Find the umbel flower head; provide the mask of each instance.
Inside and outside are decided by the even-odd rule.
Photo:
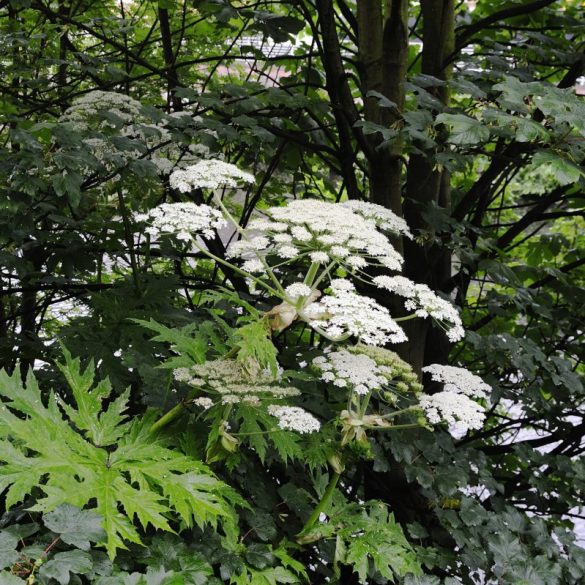
[[[356,393],[362,395],[381,388],[388,382],[387,376],[391,374],[391,370],[386,366],[378,366],[374,360],[366,355],[351,353],[346,350],[340,350],[327,353],[314,359],[312,363],[317,369],[321,370],[321,380],[328,382],[337,387],[350,389]]]
[[[319,421],[312,415],[300,407],[289,406],[269,405],[267,409],[268,413],[277,418],[279,428],[286,430],[290,430],[305,434],[319,431],[321,426]]]
[[[372,299],[358,294],[350,281],[346,279],[333,279],[330,284],[331,293],[322,297],[318,302],[311,303],[299,314],[312,327],[333,341],[354,337],[366,344],[383,346],[388,343],[398,343],[408,340],[402,329],[390,315],[389,311]]]
[[[224,404],[243,402],[259,405],[263,400],[290,398],[299,395],[300,391],[296,388],[277,384],[270,372],[260,371],[253,378],[243,364],[235,360],[222,358],[195,365],[188,368],[179,368],[174,371],[174,379],[200,388]]]
[[[315,369],[319,371],[321,380],[334,386],[352,391],[360,395],[383,389],[392,389],[404,393],[411,391],[420,392],[423,388],[419,383],[416,375],[409,364],[405,362],[395,353],[382,348],[359,344],[336,351],[327,351],[321,356],[317,356],[312,363]]]
[[[423,411],[426,418],[430,424],[438,424],[445,422],[456,431],[465,433],[472,429],[480,429],[483,425],[485,418],[485,413],[483,407],[466,396],[453,392],[440,392],[432,395],[422,395],[419,400],[419,404]]]
[[[485,382],[478,376],[474,374],[465,368],[441,364],[432,364],[423,368],[422,371],[430,374],[433,381],[444,383],[444,390],[462,394],[472,397],[481,398],[487,398],[488,393],[492,390],[491,386]]]
[[[171,234],[184,241],[191,241],[195,235],[201,235],[207,238],[213,238],[214,231],[226,225],[226,221],[220,212],[204,204],[199,205],[191,202],[183,203],[164,203],[143,214],[136,214],[134,218],[137,221],[144,221],[150,224],[144,231],[155,238],[165,234]]]
[[[492,388],[480,378],[464,368],[439,364],[434,364],[423,368],[423,372],[430,373],[433,380],[444,384],[444,390],[435,394],[430,395],[422,394],[419,399],[419,405],[429,423],[434,424],[445,422],[457,431],[466,432],[471,429],[480,429],[483,425],[485,418],[484,408],[471,398],[483,399]]]
[[[405,298],[404,306],[409,311],[413,311],[416,316],[423,318],[431,317],[443,326],[450,341],[455,342],[463,338],[465,334],[459,314],[453,305],[440,297],[424,284],[418,284],[402,276],[395,276],[382,275],[372,278],[376,286]]]
[[[83,137],[83,143],[103,169],[110,173],[114,170],[128,169],[128,162],[139,159],[149,161],[160,175],[168,174],[177,160],[184,159],[184,155],[172,143],[170,131],[165,127],[166,120],[155,120],[139,102],[131,97],[120,93],[95,90],[74,99],[71,106],[60,117],[59,122],[70,126]],[[119,176],[115,175],[111,178],[112,182],[119,180]]]
[[[260,233],[257,237],[235,242],[228,250],[230,257],[246,259],[252,258],[260,250],[266,255],[271,254],[285,261],[305,257],[312,262],[325,263],[334,262],[352,271],[360,269],[372,264],[396,271],[401,270],[403,259],[384,234],[379,231],[378,226],[397,235],[409,235],[406,225],[390,211],[374,204],[367,204],[364,208],[309,199],[291,201],[284,207],[272,207],[265,211],[267,217],[252,219],[247,228]]]
[[[254,176],[241,170],[236,165],[219,160],[211,159],[209,160],[202,160],[191,166],[177,170],[171,173],[169,181],[171,187],[181,192],[186,193],[198,188],[212,189],[216,189],[224,187],[235,188],[243,184],[251,184],[255,181]]]
[[[89,92],[74,99],[73,103],[63,114],[60,118],[60,122],[72,124],[78,130],[88,130],[94,119],[101,114],[107,113],[107,116],[103,116],[100,121],[103,126],[114,125],[114,121],[125,124],[134,124],[143,119],[142,112],[142,105],[136,100],[124,94],[97,90]]]

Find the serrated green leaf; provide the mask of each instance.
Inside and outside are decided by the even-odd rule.
[[[174,359],[174,363],[173,367],[187,367],[196,364],[203,363],[209,350],[209,335],[207,329],[199,324],[190,324],[181,328],[169,328],[157,322],[152,318],[148,321],[137,319],[130,320],[158,334],[151,339],[153,340],[169,344],[172,351],[176,352],[179,355]]]
[[[84,371],[82,371],[79,357],[74,359],[64,346],[62,350],[66,362],[57,364],[66,379],[73,394],[76,404],[76,409],[64,403],[60,404],[72,422],[81,430],[86,431],[93,444],[101,446],[111,445],[117,442],[124,430],[123,422],[125,418],[122,414],[126,408],[129,396],[129,390],[123,393],[111,403],[106,411],[102,412],[102,402],[110,396],[112,389],[108,379],[99,382],[93,389],[95,373],[93,361],[89,363]]]
[[[401,527],[396,522],[384,503],[377,501],[369,501],[364,506],[350,505],[333,511],[329,524],[342,527],[335,530],[343,542],[338,544],[340,562],[351,565],[358,574],[360,582],[366,582],[370,571],[370,565],[386,579],[394,580],[397,576],[402,577],[410,573],[418,576],[422,571],[415,552],[407,540]]]
[[[259,369],[268,369],[275,377],[278,372],[278,365],[277,358],[278,352],[271,339],[271,332],[269,322],[265,319],[254,321],[239,328],[235,331],[234,336],[235,341],[238,346],[237,360],[245,366],[252,375]]]
[[[110,425],[111,435],[118,437],[116,448],[105,448],[90,439],[102,442],[100,431],[84,433],[80,426],[91,427],[90,413],[94,413],[99,422],[103,413],[96,412],[99,394],[89,398],[83,395],[90,392],[94,373],[82,372],[78,363],[70,359],[71,371],[66,361],[67,378],[75,387],[74,395],[84,404],[83,414],[75,405],[60,409],[56,397],[50,394],[45,407],[34,378],[30,375],[24,388],[17,373],[10,376],[0,371],[0,395],[6,399],[0,413],[0,485],[0,491],[7,491],[7,504],[12,505],[39,488],[43,493],[30,510],[45,512],[49,527],[65,531],[64,541],[79,546],[86,546],[87,542],[98,538],[96,523],[79,511],[69,527],[55,510],[67,504],[81,509],[92,503],[94,512],[100,515],[108,553],[113,559],[117,549],[126,547],[126,542],[141,543],[140,535],[132,520],[136,519],[141,526],[170,531],[169,518],[173,516],[188,525],[216,524],[220,518],[232,519],[231,502],[240,501],[234,491],[217,479],[203,463],[165,447],[148,430],[152,424],[152,416],[124,424],[120,405],[104,427]],[[104,397],[109,385],[98,384]],[[17,416],[13,411],[26,414],[26,419]],[[77,521],[83,517],[81,531]]]

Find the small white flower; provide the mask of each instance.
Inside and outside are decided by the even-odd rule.
[[[290,430],[298,432],[302,434],[316,432],[320,429],[320,422],[312,415],[300,407],[270,405],[267,410],[270,414],[278,419],[278,427],[284,430]]]
[[[294,300],[298,299],[300,297],[306,297],[310,295],[312,291],[311,287],[301,282],[297,282],[290,285],[286,287],[285,291],[289,297]]]
[[[491,387],[478,376],[466,369],[461,367],[439,364],[432,364],[423,368],[422,371],[430,374],[433,381],[444,383],[444,387],[445,391],[463,394],[467,396],[479,398],[486,398],[489,392],[491,392]]]
[[[203,160],[182,170],[177,170],[171,173],[169,180],[171,187],[181,192],[188,192],[197,188],[201,188],[216,189],[222,187],[227,187],[234,188],[243,183],[254,183],[255,179],[252,175],[241,170],[234,165],[223,161],[213,160]]]
[[[347,248],[337,245],[335,245],[331,247],[331,254],[337,257],[344,258],[350,254],[350,252]]]
[[[273,236],[273,238],[274,242],[281,243],[289,243],[293,241],[293,236],[287,233],[278,233]]]
[[[311,234],[305,227],[299,226],[295,226],[291,228],[292,237],[297,240],[303,242],[309,241],[313,238]]]
[[[322,263],[323,264],[328,262],[329,260],[329,255],[324,252],[313,252],[309,254],[309,256],[312,262],[318,263]]]
[[[265,273],[265,267],[259,259],[254,258],[244,262],[242,266],[243,270],[252,274],[257,273]]]
[[[368,263],[367,263],[366,259],[360,256],[348,256],[345,261],[346,264],[352,268],[357,269],[363,268],[367,266]]]
[[[480,429],[483,425],[485,418],[484,408],[466,396],[459,393],[445,391],[430,395],[421,395],[419,399],[419,404],[423,411],[429,423],[434,424],[445,422],[454,428],[455,431],[466,432],[470,429]]]
[[[299,254],[299,250],[295,246],[289,245],[285,245],[280,247],[277,251],[278,256],[284,259],[291,259],[296,258]]]
[[[206,410],[213,406],[213,401],[211,398],[207,397],[198,397],[193,400],[193,404],[202,408]]]

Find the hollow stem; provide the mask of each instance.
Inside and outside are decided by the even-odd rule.
[[[175,406],[170,410],[163,415],[153,423],[149,429],[149,433],[155,433],[173,422],[182,415],[187,404],[192,398],[195,394],[194,392],[189,399],[182,401]]]
[[[304,534],[309,531],[318,520],[321,514],[328,508],[339,480],[340,474],[336,472],[333,472],[328,485],[321,499],[313,511],[300,532],[297,536],[297,539]]]
[[[394,321],[399,322],[401,322],[411,320],[417,318],[417,315],[413,313],[413,314],[401,317],[393,317]]]

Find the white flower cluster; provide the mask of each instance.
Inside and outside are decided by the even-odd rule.
[[[468,397],[459,393],[449,391],[445,391],[430,395],[422,395],[419,400],[419,404],[423,410],[426,418],[430,424],[438,424],[445,421],[457,431],[466,432],[470,429],[480,429],[483,425],[485,419],[485,415],[483,407]]]
[[[302,434],[310,433],[319,431],[321,425],[319,421],[312,415],[303,409],[299,407],[273,405],[269,405],[267,409],[270,414],[278,419],[278,427],[284,430],[290,430],[298,432]]]
[[[312,262],[326,263],[334,261],[351,270],[357,270],[365,267],[369,264],[381,265],[388,269],[397,271],[401,270],[403,260],[384,234],[378,231],[376,221],[354,211],[347,205],[307,199],[290,201],[286,206],[269,208],[266,212],[268,218],[254,218],[248,225],[248,229],[261,232],[261,236],[236,242],[230,247],[229,252],[231,256],[245,259],[250,257],[250,252],[262,251],[276,255],[284,260],[295,259],[302,255],[308,256]],[[384,211],[383,207],[367,204]],[[389,225],[389,220],[383,225]]]
[[[383,346],[388,343],[400,343],[406,341],[407,337],[402,329],[390,315],[389,311],[374,300],[356,293],[353,284],[347,279],[335,279],[330,282],[331,294],[322,297],[320,301],[309,304],[300,315],[310,326],[325,333],[332,340],[340,339],[350,336],[354,336],[366,344]]]
[[[382,206],[368,202],[356,200],[348,200],[342,204],[349,208],[354,212],[360,215],[366,219],[374,221],[379,229],[390,232],[396,235],[402,235],[412,240],[412,235],[405,220],[394,213],[390,210]]]
[[[176,145],[171,143],[171,133],[164,127],[167,120],[155,123],[142,108],[140,102],[126,95],[114,92],[94,91],[74,99],[71,107],[67,109],[60,118],[60,122],[72,125],[75,130],[85,135],[83,142],[97,160],[109,171],[123,167],[131,161],[143,158],[153,163],[160,175],[168,175],[182,155]],[[117,140],[120,136],[129,139],[125,141]]]
[[[217,189],[223,187],[236,188],[242,183],[254,183],[254,176],[241,170],[233,164],[218,160],[211,159],[209,160],[202,160],[194,165],[173,172],[170,176],[170,183],[171,187],[181,192],[189,192],[195,188]]]
[[[226,222],[220,212],[204,204],[199,205],[191,202],[183,203],[164,203],[143,214],[136,214],[133,218],[137,221],[145,221],[151,223],[144,231],[154,237],[158,237],[162,234],[174,234],[179,240],[190,241],[197,234],[202,235],[207,238],[213,238],[215,230],[225,226]]]
[[[387,376],[392,374],[392,369],[384,365],[379,366],[372,358],[360,353],[352,353],[346,350],[330,352],[325,355],[314,358],[312,363],[322,372],[321,379],[326,382],[331,382],[334,386],[350,389],[360,395],[364,395],[374,390],[379,389],[388,382]]]
[[[449,340],[455,342],[463,338],[465,333],[463,328],[461,319],[455,307],[450,303],[440,297],[424,284],[418,284],[403,276],[392,276],[382,275],[374,278],[373,282],[378,288],[387,290],[405,298],[405,307],[408,311],[412,311],[419,317],[424,318],[431,317],[444,326]]]
[[[86,131],[89,127],[88,120],[102,112],[106,112],[115,116],[127,124],[131,124],[140,119],[142,107],[140,103],[127,95],[115,92],[108,92],[96,90],[78,97],[72,102],[72,106],[66,110],[60,118],[60,122],[70,123],[78,130]],[[110,124],[105,118],[101,124],[105,126]]]
[[[307,285],[301,282],[297,282],[290,285],[286,287],[285,292],[289,296],[291,300],[295,301],[301,297],[307,297],[312,294],[312,289]]]
[[[279,399],[297,396],[301,393],[297,388],[269,384],[274,380],[268,372],[260,372],[256,378],[252,380],[242,364],[232,359],[217,359],[187,368],[179,368],[174,371],[174,376],[176,380],[198,387],[205,387],[214,394],[219,395],[222,403],[227,404],[236,404],[242,402],[258,406],[262,399]]]
[[[205,410],[210,409],[213,405],[213,400],[208,397],[204,396],[202,397],[198,397],[193,400],[193,404]]]
[[[430,374],[433,381],[444,383],[444,390],[448,391],[463,394],[467,396],[478,398],[486,398],[491,389],[490,385],[483,381],[480,377],[461,367],[439,364],[432,364],[423,368],[422,371]]]
[[[433,380],[444,384],[444,391],[431,395],[422,395],[419,399],[419,403],[424,412],[427,419],[431,424],[437,424],[441,422],[446,422],[457,430],[465,433],[470,429],[480,429],[485,419],[485,415],[483,407],[471,398],[486,398],[491,387],[480,378],[463,368],[439,364],[433,364],[423,368],[423,372],[430,373]]]

